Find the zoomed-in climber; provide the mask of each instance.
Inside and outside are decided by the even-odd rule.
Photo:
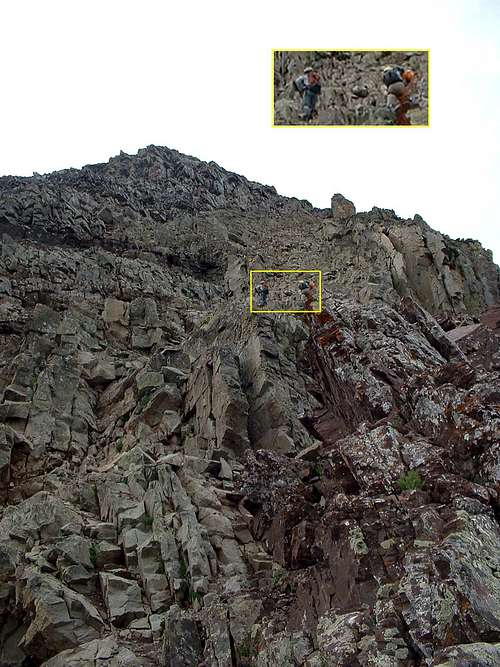
[[[308,66],[304,69],[304,73],[294,80],[294,88],[302,95],[302,119],[308,121],[317,113],[316,110],[317,97],[321,92],[321,83],[320,76],[313,68]]]
[[[419,107],[418,103],[412,95],[415,91],[416,79],[416,73],[412,70],[399,66],[394,65],[390,66],[386,66],[383,71],[383,82],[386,87],[387,93],[386,105],[389,110],[394,113],[396,125],[410,125],[411,122],[407,115],[407,111]]]

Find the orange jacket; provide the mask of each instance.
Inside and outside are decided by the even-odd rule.
[[[412,83],[416,75],[416,73],[409,69],[403,72],[402,76],[403,80],[405,83],[405,85]]]

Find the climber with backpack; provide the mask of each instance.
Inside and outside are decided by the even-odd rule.
[[[296,79],[293,84],[295,89],[301,94],[303,102],[303,113],[301,117],[305,120],[310,120],[316,112],[316,104],[318,95],[321,93],[321,88],[320,75],[311,67],[306,67],[303,74]]]
[[[304,310],[312,310],[312,307],[315,295],[316,284],[313,279],[304,279],[299,282],[298,287],[302,296],[304,299]]]
[[[416,73],[412,70],[399,66],[386,66],[383,71],[383,82],[387,90],[387,98],[386,102],[387,108],[395,114],[395,125],[411,125],[410,121],[406,114],[409,109],[418,107],[418,105],[411,96],[416,80]]]
[[[261,308],[267,306],[267,300],[269,292],[269,288],[266,281],[263,281],[255,287],[255,291],[257,295],[257,306]]]

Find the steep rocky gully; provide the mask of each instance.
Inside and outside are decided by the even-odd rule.
[[[349,201],[335,194],[331,209],[319,210],[219,168],[164,148],[149,147],[132,156],[122,154],[105,164],[28,178],[0,178],[0,663],[3,667],[234,666],[491,666],[500,664],[500,435],[499,271],[488,252],[473,240],[452,240],[431,229],[418,215],[405,221],[388,209],[357,213]],[[249,314],[248,274],[250,268],[322,269],[324,311],[319,315]],[[297,298],[294,286],[274,278],[271,297],[287,307]]]

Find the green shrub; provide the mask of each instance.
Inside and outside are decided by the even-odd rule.
[[[247,637],[247,638],[243,640],[237,649],[239,656],[244,658],[246,657],[250,657],[252,653],[251,648],[251,641],[249,637]]]
[[[401,490],[413,490],[422,488],[423,482],[417,470],[410,470],[408,473],[400,477],[398,481],[398,484]]]
[[[144,408],[145,408],[151,397],[156,390],[155,388],[147,388],[141,398],[137,402],[135,410],[135,414],[142,412]]]
[[[273,585],[276,586],[279,584],[285,575],[285,570],[279,565],[273,569],[272,577]]]
[[[91,561],[94,568],[96,568],[97,564],[97,552],[96,548],[94,544],[92,544],[89,548],[89,557]]]
[[[191,589],[189,591],[189,601],[191,605],[195,603],[195,601],[198,601],[202,599],[202,594]]]
[[[183,579],[187,579],[188,575],[188,568],[186,563],[184,559],[182,557],[180,560],[180,577]]]
[[[323,468],[321,464],[319,463],[312,468],[312,470],[313,474],[318,477],[321,478],[323,474]]]
[[[154,519],[152,516],[146,515],[146,517],[144,519],[144,523],[147,527],[151,527],[154,521]]]

